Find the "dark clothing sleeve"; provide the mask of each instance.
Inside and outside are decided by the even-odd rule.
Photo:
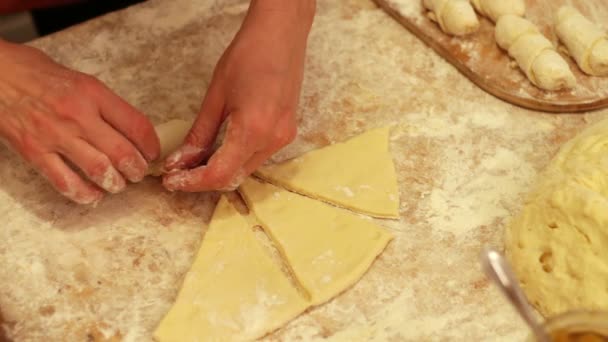
[[[121,9],[145,1],[143,0],[99,0],[95,1],[85,1],[75,4],[35,10],[31,12],[34,21],[38,32],[41,36],[49,34],[104,14],[113,11]]]

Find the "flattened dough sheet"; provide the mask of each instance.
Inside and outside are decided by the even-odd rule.
[[[160,342],[209,341],[240,341],[256,339],[281,326],[305,310],[309,304],[270,257],[258,241],[247,222],[226,199],[223,195],[216,208],[211,222],[191,269],[187,274],[180,292],[173,306],[164,318],[154,333],[154,337]]]
[[[250,178],[242,184],[240,190],[248,205],[283,255],[300,283],[309,293],[313,306],[327,301],[352,285],[360,279],[375,259],[384,249],[392,238],[389,232],[377,225],[371,220],[332,206],[282,189],[267,183],[263,183]]]
[[[301,156],[280,164],[271,165],[260,168],[255,175],[272,183],[293,191],[376,217],[393,218],[399,218],[399,195],[395,170],[392,157],[389,150],[389,128],[385,127],[366,132],[349,140],[309,152]]]

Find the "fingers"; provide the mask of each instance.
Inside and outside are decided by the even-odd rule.
[[[126,184],[125,180],[112,164],[111,160],[104,154],[85,141],[80,139],[75,139],[70,142],[70,146],[63,148],[62,154],[74,164],[83,171],[86,176],[101,188],[111,193],[117,193],[125,189]]]
[[[38,160],[32,163],[39,171],[53,186],[57,191],[69,199],[80,204],[90,204],[101,200],[104,194],[99,188],[89,182],[84,180],[65,163],[59,155],[52,153],[40,155]]]
[[[46,178],[59,193],[73,201],[80,204],[90,204],[99,201],[104,195],[103,191],[91,183],[85,180],[66,164],[64,160],[57,154],[52,152],[45,152],[42,146],[28,138],[27,143],[19,145],[17,149],[20,153],[42,176]]]
[[[237,187],[246,175],[245,170],[242,168],[254,153],[256,146],[247,142],[245,134],[240,134],[238,129],[229,124],[226,139],[221,147],[214,154],[209,161],[207,165],[189,170],[171,172],[164,177],[163,182],[164,186],[169,190],[173,191],[177,190],[190,192],[233,189]]]
[[[219,87],[213,81],[212,84],[207,92],[202,104],[201,110],[190,131],[186,137],[183,145],[177,150],[168,156],[164,165],[164,169],[168,171],[193,167],[199,164],[202,160],[210,155],[211,148],[223,119],[224,103]]]
[[[98,150],[106,155],[114,166],[131,182],[138,182],[143,179],[148,168],[148,164],[144,158],[137,149],[131,142],[102,120],[92,124],[94,132],[89,138],[89,142]]]
[[[246,175],[242,166],[249,156],[241,153],[234,153],[234,150],[220,148],[209,161],[207,165],[198,167],[190,170],[175,171],[168,174],[163,178],[163,183],[166,188],[171,191],[180,191],[193,192],[217,190],[233,190],[240,184]]]
[[[284,116],[277,121],[275,126],[270,128],[253,125],[241,120],[236,120],[229,121],[226,138],[223,144],[212,156],[207,165],[189,170],[171,172],[164,177],[163,184],[169,190],[173,191],[177,190],[190,192],[199,191],[222,190],[233,190],[238,187],[245,177],[252,173],[278,150],[293,140],[296,134],[296,127],[293,116]],[[240,113],[235,112],[227,119],[238,118]]]
[[[148,161],[152,161],[158,158],[160,151],[160,143],[153,126],[146,116],[141,113],[113,92],[100,82],[95,81],[97,84],[95,94],[100,111],[101,117],[109,124],[132,142]]]

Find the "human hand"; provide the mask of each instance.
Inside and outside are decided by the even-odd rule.
[[[137,182],[143,178],[148,166],[148,162],[158,157],[160,147],[154,128],[147,118],[123,100],[95,78],[66,68],[56,63],[40,51],[30,47],[12,44],[0,40],[0,136],[6,144],[18,153],[54,186],[61,194],[78,203],[85,204],[96,202],[104,196],[104,190],[114,194],[124,189],[127,180]]]
[[[166,159],[165,170],[171,171],[163,177],[166,189],[186,191],[228,190],[236,188],[245,177],[254,171],[275,152],[293,140],[296,134],[296,111],[303,74],[306,43],[314,12],[314,1],[298,0],[293,2],[266,0],[253,2],[240,30],[218,63],[198,116],[182,147]],[[223,143],[204,166],[198,166],[209,154],[223,120],[227,120],[226,134]]]

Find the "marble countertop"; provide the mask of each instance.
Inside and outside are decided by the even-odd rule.
[[[314,340],[521,341],[528,334],[512,310],[481,273],[476,259],[483,245],[501,247],[504,224],[522,205],[522,199],[538,173],[561,144],[588,124],[608,115],[608,110],[585,114],[546,114],[515,107],[483,92],[368,0],[319,0],[318,11],[310,38],[296,141],[273,158],[279,161],[382,125],[391,125],[391,147],[399,177],[402,219],[395,221],[378,220],[397,237],[358,284],[326,305],[311,310],[265,338],[269,340]],[[74,205],[61,198],[39,176],[9,151],[0,147],[0,216],[4,220],[0,233],[0,308],[8,336],[16,341],[63,340],[116,341],[150,341],[153,328],[169,308],[209,221],[218,194],[185,194],[164,192],[157,179],[149,179],[103,201],[96,209]],[[152,0],[31,43],[70,67],[95,75],[158,123],[173,118],[192,118],[196,113],[218,57],[234,35],[246,11],[246,1],[192,0]]]

